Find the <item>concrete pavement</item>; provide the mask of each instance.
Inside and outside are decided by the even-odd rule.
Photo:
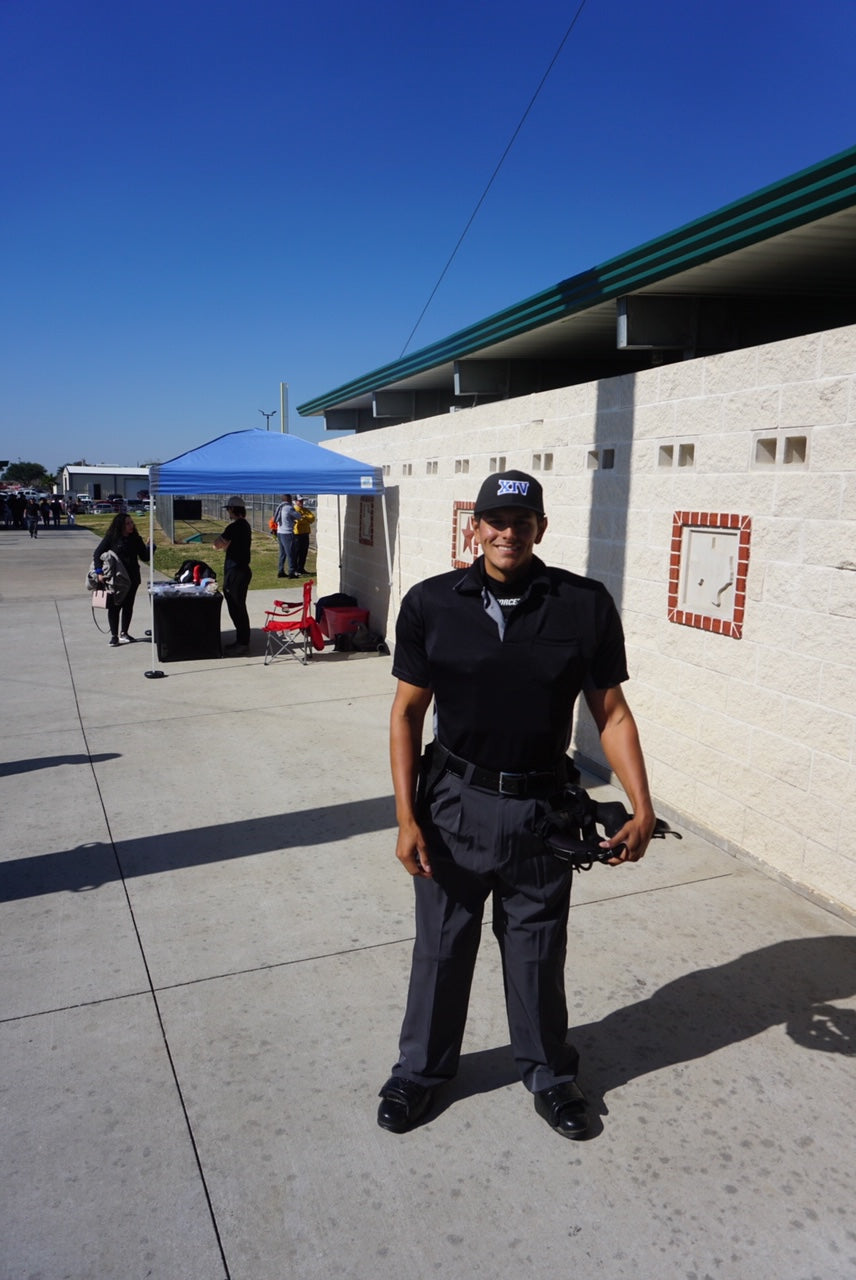
[[[82,581],[96,540],[84,530],[0,531],[2,861],[0,865],[0,1279],[14,1280],[429,1280],[677,1277],[752,1280],[842,1280],[856,1269],[856,922],[833,915],[690,833],[679,843],[656,843],[639,867],[591,869],[575,885],[567,984],[582,1081],[599,1114],[590,1141],[571,1144],[550,1132],[513,1076],[495,944],[486,925],[460,1076],[441,1094],[427,1124],[400,1137],[375,1126],[376,1093],[394,1059],[412,941],[411,883],[395,862],[385,729],[392,688],[389,656],[328,654],[264,668],[258,636],[248,658],[162,664],[166,679],[145,679],[152,652],[144,643],[110,650],[94,626]],[[252,592],[251,619],[258,626],[273,592]],[[138,600],[135,632],[148,625],[144,599]]]

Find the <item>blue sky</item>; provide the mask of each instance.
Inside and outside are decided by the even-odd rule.
[[[295,406],[396,358],[578,7],[579,1],[366,0],[360,5],[228,0],[0,0],[0,108],[4,120],[0,332],[0,456],[56,466],[78,459],[131,465],[169,458],[227,431],[265,426],[259,410],[279,409],[279,382],[289,383],[290,430],[323,441],[323,419],[299,419]],[[716,5],[673,0],[586,0],[579,19],[409,349],[422,346],[752,191],[854,144],[855,0],[722,0]]]

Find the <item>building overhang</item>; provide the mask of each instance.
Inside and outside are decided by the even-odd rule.
[[[655,364],[744,347],[856,322],[856,147],[842,153],[556,285],[452,335],[298,406],[301,416],[325,415],[327,429],[367,430],[536,391],[638,371]]]

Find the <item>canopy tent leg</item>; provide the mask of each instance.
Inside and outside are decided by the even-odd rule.
[[[150,631],[151,643],[151,669],[144,671],[145,677],[150,679],[165,678],[165,673],[161,670],[156,669],[156,647],[154,631],[154,594],[153,590],[154,576],[154,500],[151,476],[150,472],[149,479],[149,592]]]
[[[392,601],[393,577],[393,566],[389,532],[388,518],[386,496],[385,489],[381,494],[381,498],[386,555],[388,575],[388,585],[390,606]]]

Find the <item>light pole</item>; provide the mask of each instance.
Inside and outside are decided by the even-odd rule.
[[[266,418],[266,428],[269,432],[270,426],[270,419],[277,414],[277,410],[274,410],[268,413],[267,411],[259,410],[260,414]]]

